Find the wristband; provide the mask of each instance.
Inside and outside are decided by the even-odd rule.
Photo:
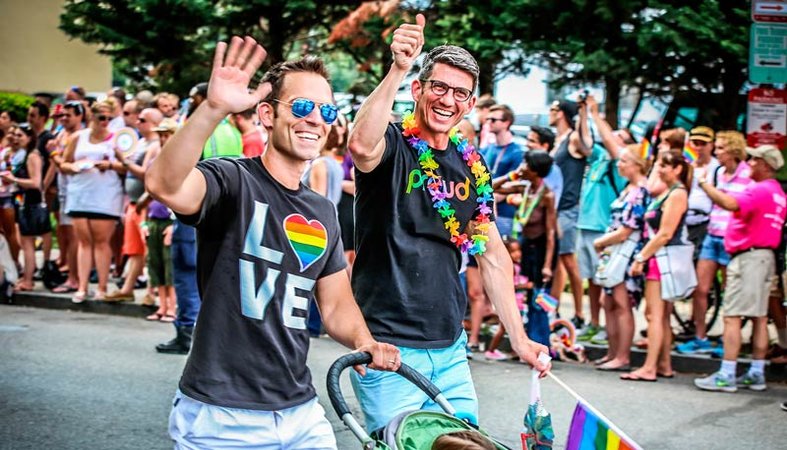
[[[506,197],[506,203],[510,205],[516,206],[518,203],[516,202],[516,198],[518,194],[508,194]]]
[[[507,175],[509,181],[515,181],[519,179],[519,176],[517,172],[515,171],[510,171]]]

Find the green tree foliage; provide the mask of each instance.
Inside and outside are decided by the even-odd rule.
[[[748,35],[748,19],[749,3],[730,0],[708,0],[693,2],[674,0],[573,0],[561,2],[545,2],[537,0],[517,0],[520,17],[528,17],[527,24],[520,28],[521,50],[533,60],[548,67],[555,74],[551,84],[557,87],[603,83],[607,90],[607,116],[616,124],[618,102],[622,87],[637,87],[642,94],[673,95],[686,91],[715,92],[734,97],[745,82]],[[734,120],[736,105],[728,105],[721,121],[727,123]]]
[[[331,23],[346,14],[357,2],[350,0],[317,1],[313,0],[222,0],[218,1],[200,0],[66,0],[61,18],[60,28],[71,37],[87,42],[101,45],[101,52],[110,56],[126,77],[138,86],[151,85],[159,90],[173,91],[182,95],[198,82],[207,80],[216,42],[234,35],[251,35],[265,46],[269,54],[267,65],[282,60],[294,50],[297,54],[311,44],[309,30],[318,29],[321,22]]]
[[[25,94],[13,92],[0,92],[0,111],[11,111],[18,122],[26,122],[27,113],[30,106],[35,100],[33,97]]]

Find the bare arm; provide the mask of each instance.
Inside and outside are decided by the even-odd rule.
[[[338,342],[347,347],[359,351],[365,351],[372,354],[373,363],[368,366],[373,369],[386,370],[397,370],[401,364],[401,360],[398,349],[394,345],[379,343],[373,338],[367,326],[359,308],[353,297],[348,276],[346,270],[341,270],[333,274],[319,279],[316,285],[316,296],[322,320],[328,334]],[[360,374],[364,375],[363,369],[355,368]]]
[[[201,155],[202,147],[221,120],[229,114],[250,108],[259,102],[270,90],[270,84],[260,84],[254,92],[249,90],[250,80],[265,58],[266,51],[249,36],[244,39],[234,36],[228,49],[226,43],[220,42],[216,47],[207,98],[197,109],[181,129],[172,136],[148,170],[145,177],[146,188],[152,195],[177,213],[189,215],[199,212],[206,194],[206,180],[200,171],[195,167]]]
[[[701,178],[699,180],[699,186],[711,199],[714,203],[726,210],[734,212],[740,210],[737,200],[732,196],[721,191],[706,181]]]
[[[569,137],[569,149],[579,153],[573,153],[577,156],[587,157],[591,155],[593,143],[592,137],[589,132],[587,122],[587,109],[583,103],[579,103],[579,116],[576,133],[571,133]]]
[[[557,213],[555,201],[555,196],[553,192],[549,191],[544,196],[546,212],[546,228],[545,226],[547,240],[546,245],[546,252],[544,266],[541,273],[547,278],[551,278],[552,274],[553,256],[556,243],[557,217]],[[547,269],[549,273],[549,276],[545,273]]]
[[[603,235],[594,241],[594,246],[597,251],[602,250],[607,247],[624,242],[632,234],[634,230],[625,226],[622,226],[617,229]]]
[[[398,88],[417,57],[420,53],[424,42],[423,30],[425,23],[424,15],[418,14],[416,18],[418,24],[403,24],[395,31],[391,46],[394,62],[386,76],[381,83],[366,100],[361,107],[355,120],[355,124],[348,140],[348,148],[352,156],[355,165],[361,172],[370,172],[380,163],[386,147],[384,137],[388,124],[387,120],[381,120],[382,116],[389,118]]]
[[[607,121],[600,117],[597,100],[593,96],[589,95],[587,98],[587,102],[590,112],[591,117],[599,133],[605,148],[609,154],[611,159],[617,159],[619,154],[619,147],[614,135],[612,128]]]
[[[68,174],[74,174],[80,171],[75,167],[74,163],[75,153],[77,141],[77,136],[72,135],[69,140],[63,153],[62,160],[60,164],[60,169],[63,173]]]
[[[41,189],[42,173],[42,160],[39,151],[34,151],[28,155],[26,165],[26,167],[30,178],[13,178],[19,187],[26,189]]]
[[[518,310],[514,299],[513,268],[511,259],[503,243],[496,226],[494,225],[490,227],[488,235],[489,239],[486,252],[476,257],[486,293],[493,304],[500,319],[508,332],[512,348],[522,359],[540,370],[542,374],[549,370],[549,366],[544,366],[536,361],[540,352],[549,353],[547,348],[530,340],[525,333],[521,320],[521,316]]]

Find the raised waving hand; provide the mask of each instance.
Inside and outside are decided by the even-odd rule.
[[[267,83],[261,83],[254,91],[250,87],[250,82],[255,73],[267,56],[265,49],[249,36],[242,38],[235,36],[231,39],[229,46],[223,42],[219,42],[215,51],[212,70],[208,88],[207,102],[213,107],[228,113],[241,112],[254,106],[271,91],[271,86]]]

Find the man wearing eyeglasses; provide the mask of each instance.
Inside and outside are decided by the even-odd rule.
[[[191,349],[170,417],[170,433],[178,448],[240,448],[336,449],[332,428],[317,400],[306,361],[310,338],[306,325],[309,301],[316,297],[327,333],[347,347],[372,353],[371,368],[395,370],[401,365],[396,347],[373,340],[351,293],[336,212],[331,202],[299,183],[307,162],[319,156],[338,113],[323,62],[313,56],[272,66],[256,89],[249,89],[250,81],[265,58],[265,50],[251,38],[234,37],[230,45],[218,43],[206,96],[179,131],[170,138],[145,176],[148,192],[175,211],[182,222],[198,228],[197,274],[202,300]],[[265,154],[254,158],[217,158],[199,161],[203,144],[226,115],[255,107],[270,137]]]
[[[403,24],[395,31],[391,46],[394,62],[385,78],[360,108],[348,145],[356,167],[356,261],[353,272],[353,290],[375,339],[399,346],[403,361],[434,381],[462,416],[477,424],[478,406],[466,356],[467,337],[461,325],[468,301],[458,278],[462,250],[475,254],[487,292],[510,336],[512,346],[520,358],[535,366],[538,353],[547,349],[527,339],[514,298],[512,261],[502,242],[491,212],[491,193],[478,194],[477,187],[487,186],[488,170],[478,155],[466,148],[464,142],[450,138],[453,129],[474,105],[479,69],[475,59],[461,47],[442,45],[427,53],[417,79],[410,84],[416,111],[401,124],[388,124],[383,118],[389,118],[397,91],[424,45],[425,18],[419,14],[415,24]],[[392,374],[375,372],[351,379],[366,419],[366,429],[374,432],[402,411],[440,408],[414,386]],[[467,246],[467,236],[473,236],[486,247]]]

